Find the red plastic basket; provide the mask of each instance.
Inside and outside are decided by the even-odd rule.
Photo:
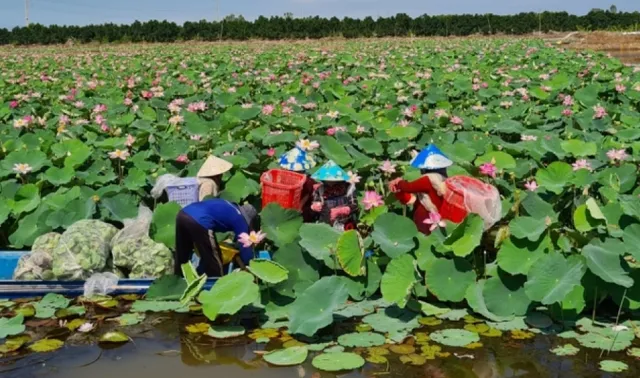
[[[262,174],[261,178],[262,196],[262,206],[264,207],[268,204],[274,202],[278,203],[284,208],[288,208],[301,210],[301,195],[303,186],[306,180],[306,175],[284,170],[272,169]]]

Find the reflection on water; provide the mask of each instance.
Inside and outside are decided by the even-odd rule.
[[[30,355],[14,361],[0,359],[0,377],[5,378],[187,378],[233,377],[240,378],[333,378],[334,374],[320,373],[311,366],[311,357],[303,366],[282,368],[270,367],[253,351],[278,348],[277,342],[258,344],[247,338],[238,338],[230,340],[215,340],[206,336],[189,334],[184,331],[184,318],[168,319],[152,327],[126,328],[134,341],[114,349],[102,349],[97,345],[66,346],[55,353]],[[498,378],[522,378],[555,377],[559,378],[610,377],[615,375],[601,372],[597,369],[600,352],[594,350],[582,351],[577,357],[558,357],[547,351],[560,343],[565,344],[567,340],[561,340],[548,336],[538,336],[535,340],[521,341],[512,340],[507,337],[497,338],[483,338],[484,348],[472,350],[450,348],[457,355],[444,359],[429,361],[425,366],[410,366],[402,364],[397,357],[389,356],[390,366],[369,364],[357,371],[340,374],[341,378]],[[617,373],[616,377],[639,377],[639,364],[616,353],[609,358],[627,361],[631,369],[625,376]]]

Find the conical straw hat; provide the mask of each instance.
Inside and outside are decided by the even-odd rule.
[[[211,155],[207,159],[198,172],[197,177],[208,177],[223,174],[229,171],[233,166],[231,163],[224,160]]]

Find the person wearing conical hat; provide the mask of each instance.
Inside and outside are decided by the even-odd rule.
[[[233,166],[231,163],[211,155],[206,160],[198,172],[197,175],[199,186],[199,201],[203,201],[206,197],[217,197],[222,185],[222,175],[230,170]]]
[[[330,160],[314,173],[311,178],[321,183],[315,185],[313,196],[313,202],[310,207],[317,215],[317,220],[335,227],[346,230],[355,228],[358,209],[358,205],[355,195],[355,185],[348,183],[349,175],[340,167],[334,162]]]
[[[283,169],[306,175],[306,180],[303,186],[301,196],[301,209],[304,222],[313,222],[315,215],[311,208],[312,196],[316,182],[307,174],[308,170],[316,166],[316,162],[309,152],[306,151],[298,146],[280,156],[279,163],[280,167]]]
[[[443,201],[443,197],[446,191],[445,180],[447,176],[446,168],[454,163],[448,158],[434,145],[430,144],[413,158],[410,165],[421,170],[422,175],[419,179],[409,182],[399,178],[394,180],[389,183],[389,188],[400,202],[406,205],[413,205],[414,209],[414,221],[420,232],[429,235],[432,231],[434,222],[439,223],[441,219],[449,219],[446,209],[442,207]]]

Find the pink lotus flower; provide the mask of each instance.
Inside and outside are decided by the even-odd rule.
[[[128,98],[125,98],[124,103],[124,105],[129,106],[131,106],[133,103],[132,99]]]
[[[127,147],[131,147],[135,142],[136,138],[134,137],[130,134],[128,134],[127,137],[125,144]]]
[[[200,101],[198,102],[192,103],[188,105],[187,110],[187,111],[191,112],[204,111],[207,109],[207,106],[205,102],[204,101]]]
[[[320,212],[321,211],[323,206],[321,202],[313,202],[311,206],[311,209],[316,212]]]
[[[486,176],[489,176],[495,179],[497,171],[497,167],[492,163],[485,163],[481,165],[480,166],[480,173]]]
[[[574,103],[572,96],[568,95],[566,95],[563,100],[563,105],[568,107],[573,105]]]
[[[245,233],[241,233],[238,237],[238,242],[242,244],[245,249],[253,245],[257,245],[261,243],[266,236],[267,235],[260,230],[259,232],[251,231],[249,234]]]
[[[308,139],[300,139],[296,144],[299,148],[305,151],[312,151],[320,147],[320,144],[316,141],[312,141]]]
[[[532,192],[537,190],[538,186],[537,182],[534,180],[528,182],[524,185],[527,190]]]
[[[389,160],[385,160],[379,167],[380,171],[381,171],[387,174],[392,174],[396,172],[396,165],[391,163]]]
[[[282,109],[282,114],[287,115],[289,115],[293,113],[293,109],[292,108],[288,106],[284,106]]]
[[[107,132],[111,130],[110,129],[109,127],[106,123],[102,123],[100,126],[100,128],[103,132]]]
[[[582,169],[588,169],[586,170],[591,171],[593,170],[591,165],[587,160],[583,159],[579,159],[574,163],[572,165],[574,171],[576,171]]]
[[[625,92],[627,88],[622,84],[617,84],[615,87],[616,91],[619,93],[623,93]]]
[[[355,173],[351,171],[348,171],[348,174],[349,178],[347,181],[352,184],[354,184],[354,185],[359,183],[361,179],[361,177]]]
[[[93,108],[93,112],[96,113],[101,113],[106,111],[107,110],[107,106],[103,104],[98,104]]]
[[[153,98],[153,93],[149,91],[142,91],[142,97],[146,99],[150,99]]]
[[[627,159],[628,155],[625,149],[621,149],[617,150],[615,149],[610,149],[606,154],[608,158],[612,161],[622,161]]]
[[[11,101],[9,105],[11,109],[14,109],[18,107],[19,105],[18,101],[12,100],[14,101]]]
[[[573,115],[573,111],[569,108],[565,108],[564,110],[563,108],[562,115],[568,117]]]
[[[439,227],[443,227],[442,228],[446,227],[446,223],[442,218],[440,214],[436,212],[431,212],[430,214],[429,212],[429,217],[422,222],[425,224],[431,225],[430,226],[429,230],[432,232]]]
[[[607,114],[606,109],[603,107],[599,105],[593,107],[594,113],[593,118],[596,119],[600,119],[606,116]]]
[[[513,106],[513,102],[511,101],[502,101],[500,104],[501,107],[508,109],[512,107]]]
[[[463,119],[457,116],[454,116],[450,118],[450,122],[455,125],[462,125],[463,123]]]
[[[327,128],[326,134],[327,132],[327,135],[331,136],[335,135],[336,131],[336,128],[332,127],[328,129]]]
[[[269,148],[267,151],[267,156],[272,157],[274,156],[276,152],[274,148]]]
[[[521,141],[537,141],[537,136],[531,135],[527,135],[523,134],[522,136],[521,134]]]
[[[184,121],[184,117],[180,115],[175,115],[171,117],[170,117],[168,121],[171,125],[175,126],[183,122]]]
[[[111,159],[119,159],[125,161],[130,155],[129,151],[116,149],[115,151],[111,152],[108,153],[108,154]]]
[[[360,134],[365,132],[366,130],[364,126],[358,125],[356,128],[356,133]]]
[[[186,154],[181,154],[176,158],[176,162],[183,163],[189,163],[190,160]]]
[[[83,101],[77,101],[75,102],[74,102],[73,106],[78,109],[84,108],[85,105]]]
[[[369,210],[376,207],[380,206],[384,204],[382,197],[382,196],[374,191],[366,191],[364,194],[363,202],[365,210]]]
[[[276,108],[272,105],[268,104],[269,105],[264,105],[262,108],[262,114],[265,115],[271,115],[275,109]]]
[[[190,138],[191,140],[196,141],[200,141],[202,137],[203,136],[199,135],[195,134],[196,135],[191,135]]]

